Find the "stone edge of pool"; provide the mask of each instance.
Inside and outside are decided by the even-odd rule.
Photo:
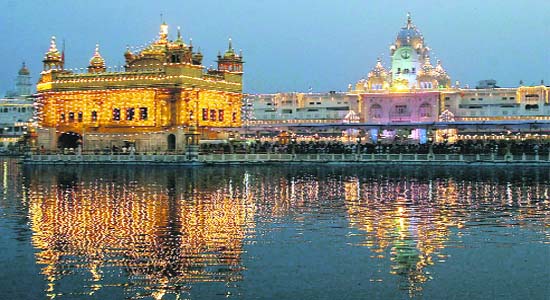
[[[207,165],[264,164],[327,164],[344,165],[348,164],[369,165],[386,164],[401,165],[519,165],[550,166],[550,156],[528,155],[510,155],[478,154],[434,154],[429,154],[208,154],[191,157],[187,155],[167,154],[113,155],[81,155],[39,154],[23,157],[21,163],[31,165],[179,165],[184,166]]]

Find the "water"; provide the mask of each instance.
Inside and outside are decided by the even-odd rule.
[[[399,299],[550,299],[550,170],[544,168],[446,167],[413,168],[357,166],[239,166],[183,168],[149,167],[23,167],[14,160],[2,160],[0,164],[2,195],[0,202],[0,299]]]

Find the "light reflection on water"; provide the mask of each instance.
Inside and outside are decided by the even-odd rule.
[[[268,298],[258,286],[268,283],[254,281],[258,266],[270,268],[270,259],[285,261],[285,257],[251,256],[248,251],[262,244],[291,253],[296,244],[312,242],[304,238],[281,239],[271,233],[294,226],[298,236],[319,231],[322,239],[330,233],[330,242],[352,249],[365,249],[370,263],[361,267],[369,270],[369,290],[384,282],[395,282],[392,287],[405,297],[423,296],[428,282],[438,280],[433,270],[450,262],[455,263],[449,253],[453,249],[488,246],[483,244],[469,245],[463,237],[483,235],[498,242],[499,235],[512,236],[515,228],[532,231],[531,240],[521,242],[550,244],[550,173],[544,169],[486,169],[452,168],[410,169],[361,167],[293,166],[175,168],[125,167],[94,168],[74,167],[35,167],[22,169],[12,161],[3,162],[3,190],[5,196],[13,182],[20,184],[12,192],[18,203],[14,209],[8,200],[0,204],[1,208],[19,218],[23,210],[28,221],[37,264],[45,281],[44,292],[49,299],[97,298],[158,299],[234,297],[238,298]],[[333,269],[334,282],[343,279],[348,269]],[[348,226],[326,227],[327,219],[331,225],[343,219]],[[324,298],[320,290],[316,298]]]

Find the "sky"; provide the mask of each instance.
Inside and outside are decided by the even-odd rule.
[[[28,64],[35,84],[42,69],[42,59],[49,46],[50,36],[56,35],[59,48],[64,39],[66,47],[66,68],[86,68],[97,42],[108,66],[121,66],[124,62],[123,54],[127,45],[136,46],[144,45],[157,37],[162,15],[169,27],[171,38],[175,39],[177,25],[181,27],[184,40],[192,38],[195,48],[200,47],[204,55],[203,66],[215,65],[217,52],[227,50],[227,40],[231,36],[234,48],[242,49],[245,62],[244,89],[245,93],[265,93],[299,91],[345,91],[348,85],[364,77],[375,64],[377,57],[381,57],[386,67],[390,66],[389,45],[393,43],[400,28],[405,25],[407,12],[411,13],[413,21],[423,34],[427,45],[432,49],[431,58],[441,60],[453,83],[457,80],[463,85],[475,86],[476,82],[483,79],[495,79],[502,87],[517,86],[522,79],[525,84],[550,84],[550,4],[547,0],[497,1],[462,0],[380,1],[358,0],[327,1],[319,0],[181,0],[162,1],[126,0],[0,0],[0,51],[4,68],[0,73],[0,96],[13,87],[15,78],[23,60]]]

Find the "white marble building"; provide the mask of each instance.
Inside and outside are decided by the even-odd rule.
[[[31,96],[32,92],[32,87],[30,73],[24,63],[22,67],[19,71],[16,80],[16,90],[7,92],[5,98],[0,99],[0,151],[5,151],[9,149],[10,145],[15,146],[22,136],[27,133],[28,128],[32,123],[34,111],[34,102]]]

